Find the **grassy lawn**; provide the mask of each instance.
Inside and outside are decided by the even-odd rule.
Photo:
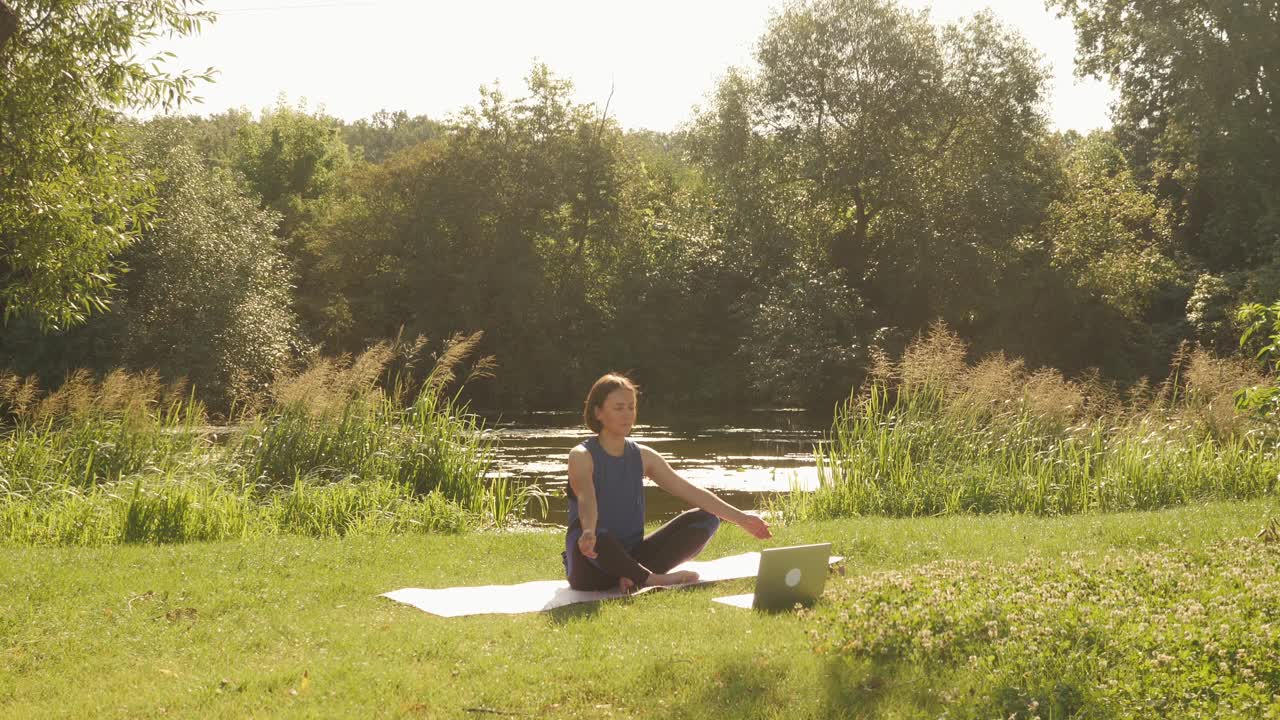
[[[588,717],[936,717],[946,708],[942,695],[920,671],[815,655],[805,621],[793,614],[763,615],[712,604],[710,597],[751,591],[747,580],[537,614],[442,619],[376,596],[396,588],[518,582],[559,576],[561,536],[556,532],[318,539],[290,537],[231,542],[92,548],[5,548],[0,555],[0,717],[466,717],[543,716]],[[1013,561],[1077,550],[1146,549],[1166,544],[1190,548],[1257,533],[1267,516],[1280,515],[1280,501],[1264,500],[1191,506],[1159,512],[1043,518],[1016,516],[834,520],[777,528],[775,545],[831,540],[847,560],[844,572],[858,575],[946,559]],[[761,546],[736,528],[724,528],[704,556],[717,557]]]

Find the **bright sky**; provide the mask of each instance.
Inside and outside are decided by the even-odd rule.
[[[720,76],[731,66],[754,67],[752,52],[772,13],[783,6],[783,0],[648,0],[644,2],[605,2],[594,0],[207,0],[205,8],[219,12],[219,19],[198,36],[156,43],[145,54],[167,48],[178,55],[173,67],[201,69],[212,65],[220,71],[215,83],[198,88],[204,103],[187,107],[186,112],[208,114],[239,107],[255,111],[274,105],[279,96],[348,120],[366,117],[383,108],[441,119],[479,100],[478,87],[497,82],[510,97],[523,94],[524,78],[535,59],[546,62],[555,75],[573,80],[579,102],[593,102],[602,107],[614,87],[609,113],[628,129],[672,130],[693,116],[692,106],[703,104]],[[1115,94],[1106,83],[1073,78],[1075,38],[1070,23],[1045,10],[1040,0],[898,0],[909,8],[930,8],[935,23],[949,22],[988,7],[1037,47],[1054,70],[1047,111],[1056,128],[1084,130],[1108,126],[1107,112]]]

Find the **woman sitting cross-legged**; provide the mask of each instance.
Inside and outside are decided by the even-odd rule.
[[[697,581],[697,573],[669,571],[695,556],[706,546],[723,519],[735,523],[759,540],[772,537],[767,523],[760,517],[742,512],[705,489],[694,486],[674,472],[660,453],[627,438],[636,420],[637,387],[625,376],[609,373],[595,382],[584,404],[584,423],[598,434],[573,448],[568,459],[569,491],[569,517],[564,560],[570,587],[580,590],[603,590],[617,587],[624,591],[654,585],[671,585]],[[686,511],[645,537],[644,533],[645,505],[643,482],[645,477],[675,496],[699,508]]]

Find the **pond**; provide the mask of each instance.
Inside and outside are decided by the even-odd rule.
[[[830,418],[796,410],[752,410],[729,417],[669,418],[639,416],[630,438],[663,454],[675,471],[691,483],[710,490],[729,503],[744,509],[756,509],[767,495],[791,491],[793,486],[811,491],[817,484],[813,451],[829,427]],[[548,522],[564,525],[567,521],[567,456],[570,449],[591,435],[582,424],[580,412],[545,412],[511,416],[486,416],[486,426],[496,442],[497,456],[493,475],[535,483],[551,494]],[[670,519],[689,506],[646,480],[646,508],[649,521]]]

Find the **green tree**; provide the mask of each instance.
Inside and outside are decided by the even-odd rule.
[[[794,157],[788,156],[774,134],[769,133],[760,114],[760,80],[739,68],[731,68],[716,87],[708,107],[698,112],[686,133],[685,146],[702,179],[706,179],[705,202],[710,214],[711,231],[723,241],[741,278],[740,292],[750,292],[751,287],[762,287],[771,275],[791,261],[801,244],[793,217],[794,211],[806,204],[806,187],[796,179],[799,174]]]
[[[1184,281],[1172,256],[1173,250],[1168,214],[1152,194],[1139,186],[1118,147],[1111,142],[1107,133],[1095,132],[1077,143],[1066,164],[1067,187],[1063,196],[1051,204],[1043,229],[1052,249],[1053,265],[1068,272],[1080,287],[1131,321],[1144,318],[1158,294],[1169,286]]]
[[[139,237],[115,258],[123,270],[109,312],[96,314],[77,327],[42,334],[31,318],[18,318],[6,328],[0,347],[0,365],[41,376],[45,383],[56,384],[69,372],[82,368],[103,373],[119,367],[157,369],[165,378],[191,380],[202,399],[215,408],[224,410],[232,398],[262,390],[273,376],[302,351],[290,305],[292,285],[280,240],[273,233],[279,218],[273,211],[258,209],[258,199],[232,170],[212,166],[196,152],[188,118],[163,118],[130,127],[129,164],[144,173],[153,188],[154,213]]]
[[[830,205],[832,219],[838,223],[831,240],[831,253],[836,264],[857,275],[866,269],[872,223],[890,208],[908,206],[918,165],[937,150],[933,147],[945,132],[943,112],[945,68],[937,35],[925,15],[911,13],[886,0],[822,0],[792,4],[771,21],[757,51],[760,73],[755,124],[777,136],[789,157],[788,170],[796,175],[785,180],[802,183],[815,201]]]
[[[278,222],[273,232],[282,240],[282,249],[296,283],[292,312],[300,318],[302,331],[313,341],[319,341],[319,318],[342,302],[327,298],[319,266],[324,261],[310,245],[308,226],[320,222],[348,197],[351,175],[361,163],[343,139],[342,121],[318,111],[310,112],[303,106],[293,107],[281,101],[275,108],[264,110],[256,120],[241,114],[229,113],[193,127],[198,143],[216,151],[210,159],[217,165],[227,133],[235,131],[230,166],[244,177],[250,191],[260,197],[260,208],[272,211]]]
[[[1204,272],[1197,278],[1186,308],[1187,319],[1193,331],[1194,340],[1219,355],[1228,355],[1237,339],[1234,323],[1233,303],[1239,289],[1233,289],[1226,278]]]
[[[809,253],[809,257],[800,257],[777,277],[753,315],[751,330],[745,339],[743,351],[750,359],[749,381],[760,397],[770,402],[793,403],[826,410],[849,394],[859,381],[869,358],[869,349],[885,339],[864,330],[874,326],[875,317],[822,253]]]
[[[255,123],[254,115],[246,109],[230,109],[223,112],[205,116],[187,116],[169,125],[175,130],[180,130],[185,142],[191,145],[207,163],[213,166],[240,172],[242,165],[242,150],[241,137],[246,127]]]
[[[792,4],[772,20],[757,52],[759,72],[732,71],[721,81],[711,104],[692,124],[690,146],[712,187],[716,229],[737,252],[748,275],[748,315],[767,309],[776,318],[782,306],[770,293],[782,268],[803,261],[810,274],[789,276],[796,282],[831,281],[824,265],[839,270],[848,291],[838,303],[853,315],[844,322],[830,323],[817,314],[810,322],[842,335],[828,339],[832,350],[864,347],[869,341],[900,342],[939,318],[974,339],[981,349],[1016,336],[1029,323],[1009,298],[1028,268],[1027,246],[1057,188],[1060,172],[1040,108],[1046,72],[1028,44],[984,13],[958,24],[936,28],[924,13],[913,13],[888,0],[819,0]],[[814,245],[826,251],[827,262],[812,262]],[[754,317],[753,328],[769,327],[770,317]],[[828,347],[828,343],[799,343],[802,348]],[[754,367],[775,367],[760,357]],[[751,342],[742,351],[752,357]]]
[[[138,163],[156,177],[156,219],[122,257],[130,269],[122,283],[120,308],[122,361],[132,367],[154,367],[167,377],[188,377],[208,401],[222,407],[233,398],[259,392],[299,351],[296,322],[291,310],[291,275],[278,238],[272,233],[279,218],[272,210],[262,210],[232,174],[222,168],[210,168],[184,138],[177,121],[158,120],[141,129],[138,145]]]
[[[354,149],[358,148],[364,160],[375,163],[383,162],[396,153],[414,145],[443,136],[447,125],[424,116],[410,116],[404,111],[389,112],[381,109],[370,118],[343,125],[342,134],[347,144]]]
[[[167,34],[190,35],[213,15],[192,10],[197,3],[186,0],[144,0],[127,4],[105,0],[32,0],[15,6],[16,30],[0,48],[0,230],[0,314],[6,322],[18,315],[29,315],[44,329],[67,328],[106,308],[118,269],[113,258],[137,237],[151,209],[145,177],[129,165],[117,127],[118,112],[129,107],[175,107],[188,99],[195,82],[210,75],[166,74],[152,61],[136,59],[132,53],[151,39]]]
[[[1050,169],[1039,152],[1046,132],[1040,105],[1046,73],[1031,47],[984,12],[958,25],[936,28],[924,13],[910,12],[887,0],[821,0],[792,5],[772,22],[759,47],[758,127],[778,141],[793,182],[803,188],[808,201],[824,207],[830,257],[871,305],[885,310],[884,322],[915,332],[939,316],[962,332],[982,323],[1002,305],[996,286],[1010,260],[1015,239],[1037,225],[1047,204]]]
[[[1170,203],[1175,238],[1204,270],[1216,273],[1253,268],[1277,261],[1280,233],[1280,178],[1273,159],[1280,156],[1280,124],[1276,120],[1280,89],[1280,6],[1273,1],[1221,0],[1190,2],[1183,0],[1050,0],[1050,5],[1072,19],[1077,31],[1079,72],[1111,80],[1121,92],[1114,116],[1116,135],[1140,179],[1152,179],[1160,197]]]
[[[247,179],[250,186],[262,199],[262,206],[279,212],[283,218],[277,233],[284,238],[293,238],[297,227],[308,219],[312,208],[340,184],[343,174],[352,164],[351,151],[343,139],[341,121],[320,112],[307,112],[305,107],[292,108],[282,101],[275,108],[264,110],[256,121],[240,126],[238,132],[239,148],[236,167]],[[299,249],[291,246],[292,254]]]
[[[608,290],[624,224],[620,186],[624,181],[621,131],[596,108],[570,102],[571,85],[537,65],[527,79],[527,95],[511,100],[498,89],[482,89],[479,105],[465,109],[447,135],[409,147],[380,165],[351,174],[351,192],[305,230],[305,244],[317,259],[319,290],[304,293],[317,303],[306,311],[331,349],[349,350],[375,338],[405,333],[443,339],[457,330],[485,329],[485,353],[520,360],[503,366],[502,377],[514,403],[559,404],[573,373],[557,369],[576,354],[586,373],[599,368],[576,351],[613,312],[618,300]]]
[[[627,149],[620,161],[620,229],[614,250],[592,269],[587,286],[592,308],[608,308],[609,316],[600,319],[598,328],[578,335],[581,348],[592,351],[583,358],[588,365],[574,377],[580,387],[569,395],[572,402],[601,367],[628,368],[649,388],[650,397],[680,408],[736,407],[744,403],[749,358],[737,351],[750,327],[751,292],[746,282],[746,265],[756,261],[714,230],[713,198],[693,167],[682,158],[683,137],[628,135]]]

